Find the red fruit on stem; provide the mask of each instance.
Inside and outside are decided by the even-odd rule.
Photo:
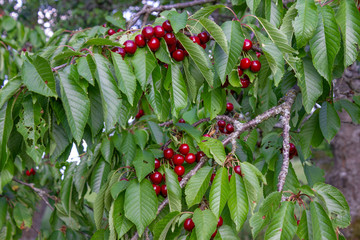
[[[102,25],[105,29],[107,27],[106,23],[105,23]]]
[[[183,164],[185,159],[182,155],[178,154],[176,154],[175,156],[174,154],[173,160],[172,158],[174,164],[177,165],[181,165]]]
[[[158,25],[159,26],[155,26],[154,29],[154,33],[155,37],[160,38],[164,37],[165,33],[165,31],[163,27]]]
[[[234,172],[240,175],[241,176],[242,176],[241,171],[241,167],[239,166],[235,166],[234,168]]]
[[[179,152],[184,155],[188,154],[190,150],[189,145],[187,144],[181,144],[179,148]]]
[[[159,195],[161,191],[161,187],[159,185],[153,184],[153,187],[155,191],[156,195]]]
[[[208,134],[204,134],[203,137],[212,137]]]
[[[211,236],[211,238],[214,238],[215,237],[217,233],[217,228],[215,231]]]
[[[174,169],[175,173],[179,176],[181,176],[185,173],[185,169],[184,166],[176,166]]]
[[[217,123],[217,124],[220,128],[224,128],[226,126],[226,122],[223,120],[219,120]]]
[[[222,133],[226,133],[225,127],[219,127],[220,132]]]
[[[199,162],[202,157],[206,155],[205,154],[203,151],[200,151],[196,153],[196,161]]]
[[[115,34],[115,30],[111,29],[110,28],[107,32],[109,36],[110,34],[110,36],[114,34]]]
[[[295,145],[292,143],[290,143],[289,146],[289,153],[291,154],[295,154],[297,151]]]
[[[24,47],[23,49],[22,47],[22,51],[25,52],[28,50]]]
[[[231,179],[232,175],[229,175],[228,178],[229,182]]]
[[[176,44],[171,44],[173,45],[167,45],[169,52],[172,53],[176,50]]]
[[[202,44],[200,45],[205,51],[206,47],[206,44]]]
[[[136,115],[135,118],[137,119],[141,118],[144,114],[144,112],[141,108]]]
[[[172,158],[174,154],[174,150],[170,148],[168,148],[163,151],[164,157],[165,158],[167,159],[171,159]]]
[[[256,60],[251,62],[250,70],[253,72],[259,72],[261,68],[261,64],[260,61]]]
[[[147,44],[148,44],[148,45],[151,50],[151,51],[155,52],[159,49],[160,45],[160,42],[158,38],[154,37],[150,39]]]
[[[251,60],[248,58],[243,58],[242,60],[241,58],[240,67],[243,71],[244,70],[250,68],[251,64]]]
[[[201,44],[206,44],[210,39],[209,34],[206,32],[202,32],[197,35],[200,40]]]
[[[30,170],[30,174],[35,175],[36,173],[34,169],[32,167]]]
[[[142,34],[145,38],[146,39],[151,39],[154,35],[154,28],[152,26],[148,26],[144,28],[143,27]]]
[[[126,52],[124,48],[119,47],[115,47],[111,50],[114,52],[119,54],[124,58],[126,54]]]
[[[126,53],[130,54],[134,54],[136,52],[137,46],[134,41],[130,40],[128,40],[124,42],[124,48]]]
[[[192,230],[195,226],[195,225],[192,219],[191,218],[187,218],[184,222],[184,229],[187,231],[192,231]]]
[[[125,30],[121,28],[120,28],[115,32],[124,32]]]
[[[168,45],[172,45],[176,44],[177,41],[174,34],[172,33],[167,33],[164,35],[164,39],[165,41]]]
[[[167,70],[168,68],[168,64],[165,63],[164,66]]]
[[[185,50],[184,49],[184,54],[185,56],[189,56],[188,52]]]
[[[178,176],[178,181],[181,182],[182,178],[183,177]]]
[[[150,180],[155,184],[160,184],[162,180],[162,178],[163,178],[161,173],[159,172],[154,172],[154,173],[150,175]]]
[[[220,215],[218,222],[217,227],[221,227],[223,224],[223,219]]]
[[[213,181],[216,175],[214,172],[211,176],[210,182],[214,182]]]
[[[142,34],[138,34],[137,36],[136,34],[135,40],[135,44],[139,47],[143,47],[147,44],[146,43],[144,36]]]
[[[197,43],[199,46],[201,43],[199,37],[195,36],[190,36],[189,38],[195,43]]]
[[[26,175],[28,176],[32,175],[31,174],[29,170],[26,170]]]
[[[185,157],[185,161],[189,164],[191,164],[195,162],[196,161],[196,157],[195,154],[191,153],[188,153]]]
[[[227,124],[226,126],[226,130],[228,134],[232,133],[234,130],[234,128],[232,124]]]
[[[173,30],[171,25],[169,21],[170,20],[166,20],[162,25],[163,29],[168,32],[172,32]]]
[[[300,221],[301,220],[297,220],[297,225],[299,225]],[[360,12],[360,9],[359,10]]]
[[[249,51],[252,47],[252,41],[248,39],[245,39],[244,42],[243,47],[243,51]]]
[[[180,49],[178,49],[172,53],[172,57],[177,61],[180,62],[178,61],[183,61],[183,60],[185,56],[184,51]]]
[[[163,197],[167,197],[167,186],[166,185],[162,185],[161,188],[161,193]]]
[[[243,74],[243,71],[240,67],[239,65],[238,67],[238,74],[240,78]]]
[[[186,122],[183,118],[179,119],[178,123],[179,122],[180,123],[185,123]]]
[[[179,43],[181,42],[177,40],[176,42],[177,46],[178,49],[185,50],[185,49],[181,43]]]
[[[159,168],[160,168],[161,164],[159,160],[156,158],[154,162],[155,170]]]
[[[250,82],[251,81],[247,78],[241,78],[240,81],[242,86],[240,87],[243,88],[247,88],[249,86]]]
[[[260,52],[256,52],[257,59],[258,58],[260,58],[261,54]]]
[[[228,102],[226,105],[226,110],[230,112],[233,111],[234,107],[232,103]]]

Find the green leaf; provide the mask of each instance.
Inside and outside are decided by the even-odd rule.
[[[215,45],[214,56],[215,62],[215,67],[222,82],[224,84],[227,74],[228,76],[238,63],[240,54],[241,54],[244,41],[243,33],[240,22],[236,21],[227,21],[221,27],[224,33],[227,37],[228,53],[225,52],[220,45]]]
[[[6,220],[8,205],[7,201],[5,197],[1,197],[3,198],[0,198],[0,229],[2,229],[2,227],[6,224]]]
[[[107,185],[103,185],[101,188],[101,189],[97,195],[96,196],[94,204],[94,219],[96,227],[98,230],[101,229],[103,217],[104,207],[104,197]]]
[[[266,0],[265,3],[265,12],[266,18],[270,23],[278,28],[280,25],[282,20],[283,14],[283,4],[279,3],[281,2],[277,0]]]
[[[354,123],[359,124],[360,122],[360,107],[346,99],[341,99],[338,101],[334,103],[336,104],[340,104],[341,107],[344,108],[351,118]]]
[[[24,205],[20,203],[16,203],[16,204],[13,210],[13,216],[17,227],[20,228],[22,227],[29,228],[32,226],[32,218],[30,208],[25,207]]]
[[[249,7],[252,14],[255,14],[255,12],[259,5],[261,1],[262,0],[246,0],[246,3],[248,7]]]
[[[99,192],[102,185],[106,182],[108,175],[110,171],[110,167],[108,163],[101,159],[96,165],[92,173],[90,184],[92,191],[97,193]]]
[[[280,32],[281,31],[287,36],[288,42],[290,45],[292,40],[294,30],[292,25],[293,23],[293,21],[297,15],[296,4],[293,4],[287,11],[285,14],[283,19],[282,20],[282,24],[280,28]]]
[[[167,194],[169,201],[170,212],[178,211],[180,212],[182,208],[181,200],[182,198],[182,191],[180,187],[177,174],[171,169],[167,168],[165,168],[166,178]]]
[[[213,119],[222,112],[224,111],[224,106],[226,106],[226,92],[223,88],[218,88],[208,92],[205,90],[203,91],[201,96],[203,100],[206,111],[210,114],[210,119],[212,120]]]
[[[261,194],[261,189],[258,177],[258,173],[252,168],[250,163],[244,162],[243,162],[239,165],[241,166],[241,170],[243,177],[245,187],[252,212],[253,212],[258,202],[260,194]]]
[[[153,231],[154,233],[154,239],[159,240],[166,240],[168,232],[173,224],[177,219],[177,218],[180,214],[179,212],[175,211],[176,212],[171,212],[168,214],[158,222],[156,224]]]
[[[111,163],[111,160],[113,156],[114,146],[112,142],[108,137],[106,137],[102,139],[101,146],[101,151],[102,155],[104,158],[106,162]]]
[[[296,219],[295,221],[294,214],[294,209],[295,203],[286,201],[282,203],[280,209],[278,209],[275,213],[267,230],[265,234],[265,240],[271,240],[269,239],[278,240],[284,240],[293,239],[294,236],[296,232],[297,226]]]
[[[175,33],[179,32],[182,29],[186,27],[187,20],[188,16],[186,11],[184,11],[181,13],[179,13],[175,10],[170,10],[172,11],[168,11],[161,13],[161,15],[166,17],[170,22],[174,32]]]
[[[194,205],[200,203],[207,189],[208,189],[211,176],[212,172],[212,168],[207,166],[206,166],[202,168],[192,177],[191,177],[185,188],[186,202],[189,208]]]
[[[303,61],[303,70],[302,77],[298,79],[298,84],[301,90],[302,95],[302,99],[304,107],[307,113],[310,113],[317,100],[321,95],[323,91],[323,80],[314,67],[310,59],[308,58],[304,58]]]
[[[224,163],[226,159],[226,156],[224,147],[221,141],[217,139],[213,138],[206,137],[202,137],[201,140],[201,142],[199,144],[200,149],[205,152],[205,153],[208,157],[212,157],[218,164],[222,166]]]
[[[199,22],[214,39],[216,42],[222,49],[227,55],[228,53],[228,46],[226,37],[221,27],[218,25],[213,21],[207,18],[200,18]]]
[[[80,144],[88,118],[90,111],[90,102],[86,92],[82,88],[78,83],[79,81],[79,75],[73,67],[66,67],[66,68],[58,72],[60,80],[61,97],[69,125],[72,133],[77,143]]]
[[[154,55],[145,48],[138,48],[134,55],[131,59],[132,63],[133,68],[134,66],[134,71],[136,78],[139,82],[141,86],[142,90],[145,90],[149,77],[155,68],[157,64]]]
[[[14,165],[13,161],[7,161],[5,165],[3,167],[1,171],[0,178],[0,193],[1,195],[4,187],[4,186],[11,182],[13,178],[14,174]]]
[[[55,80],[50,65],[47,60],[39,56],[37,56],[32,62],[25,60],[23,64],[21,69],[21,73],[24,84],[30,91],[35,92],[48,97],[57,97],[55,86]]]
[[[116,76],[118,80],[119,88],[127,97],[129,103],[133,106],[135,90],[136,90],[136,78],[127,60],[126,59],[124,60],[121,55],[117,53],[111,52],[114,67]]]
[[[203,85],[204,79],[201,73],[198,68],[196,68],[192,67],[194,63],[190,59],[186,58],[184,60],[184,66],[183,66],[186,78],[186,84],[188,92],[189,98],[193,103],[195,103],[197,96],[199,88]]]
[[[209,58],[205,53],[203,49],[197,44],[196,44],[190,39],[185,35],[182,33],[178,33],[177,32],[176,37],[180,42],[188,53],[191,58],[202,74],[207,82],[211,87],[213,85],[213,81],[214,75],[211,69],[210,64]]]
[[[272,193],[268,195],[262,203],[259,209],[259,211],[254,214],[250,219],[250,225],[252,229],[252,234],[255,239],[257,236],[260,232],[270,221],[273,216],[274,212],[277,210],[280,203],[281,197],[281,193],[279,192],[272,192]]]
[[[350,217],[350,209],[348,204],[345,198],[341,192],[336,188],[330,185],[323,183],[316,183],[313,187],[314,191],[315,190],[317,195],[325,202],[327,210],[331,213],[332,217],[332,220],[335,224],[341,228],[345,228],[349,226],[351,220]]]
[[[319,122],[321,131],[323,135],[327,141],[331,141],[334,137],[340,128],[340,119],[333,105],[327,102],[324,102],[321,107],[319,115]]]
[[[60,193],[61,203],[66,213],[70,216],[71,214],[72,195],[73,181],[73,177],[68,175],[67,175],[61,185],[61,189]]]
[[[248,198],[243,178],[238,174],[235,174],[231,177],[230,182],[230,190],[228,202],[231,218],[234,222],[236,226],[236,230],[239,231],[242,227],[246,220],[249,211]]]
[[[296,8],[298,12],[298,16],[294,19],[293,24],[294,31],[297,43],[298,48],[300,48],[306,45],[309,40],[311,39],[315,32],[316,28],[318,24],[318,17],[317,8],[314,1],[312,0],[302,0],[304,1],[300,1],[296,2]]]
[[[92,61],[91,55],[87,55],[86,57],[82,57],[78,59],[77,64],[77,68],[79,75],[83,77],[85,79],[92,85],[94,86],[95,84],[95,77],[94,72],[95,74],[96,67],[93,60]]]
[[[299,225],[298,226],[297,233],[296,233],[299,238],[305,240],[313,239],[309,236],[312,236],[311,218],[310,211],[308,210],[304,210],[302,213]]]
[[[310,203],[311,217],[313,233],[313,239],[320,239],[333,240],[337,240],[336,235],[331,222],[328,216],[325,211],[319,203],[317,202],[312,201]]]
[[[313,59],[314,66],[323,77],[331,84],[332,78],[332,71],[335,59],[336,56],[340,48],[340,34],[337,26],[333,9],[328,5],[324,5],[326,6],[318,7],[318,23],[315,35],[311,38],[310,43],[310,48]]]
[[[184,123],[176,123],[175,125],[180,129],[178,130],[184,131],[188,134],[198,142],[200,142],[200,140],[203,134],[195,127],[194,127],[191,125]]]
[[[105,19],[107,21],[113,25],[119,28],[126,29],[126,21],[123,16],[122,13],[123,12],[118,12],[116,13],[112,16],[106,16]]]
[[[148,124],[151,134],[151,135],[155,140],[156,143],[161,145],[164,144],[164,135],[160,128],[156,123],[149,121],[148,120]]]
[[[202,8],[193,14],[190,18],[192,19],[196,19],[205,18],[209,17],[211,13],[220,8],[224,8],[226,7],[225,5],[217,4],[215,5],[213,5],[205,7]]]
[[[323,138],[320,128],[319,121],[319,110],[315,111],[312,116],[306,121],[301,129],[300,134],[300,145],[305,159],[309,158],[311,154],[311,150],[310,145],[311,147],[312,140],[314,137]]]
[[[124,163],[126,166],[130,165],[134,158],[136,153],[137,148],[135,142],[133,133],[127,132],[126,133],[123,137],[123,140],[119,150],[123,155],[123,159]]]
[[[106,45],[111,46],[121,46],[119,47],[123,46],[118,42],[113,41],[113,40],[102,38],[92,38],[94,39],[90,39],[83,45],[89,45],[102,46]]]
[[[11,79],[10,79],[6,85],[2,88],[0,90],[0,109],[5,103],[5,102],[9,100],[19,89],[22,83],[22,81],[20,77],[16,77]]]
[[[208,209],[203,211],[199,208],[197,208],[194,212],[193,218],[192,218],[194,222],[196,227],[195,226],[196,235],[198,240],[209,240],[212,234],[216,229],[217,224],[218,220],[214,214],[209,210]]]
[[[12,114],[12,109],[11,105],[7,101],[0,109],[0,171],[2,170],[7,160],[7,145],[9,137],[10,136],[13,125]],[[0,191],[1,193],[2,189],[1,187]]]
[[[360,46],[360,14],[355,2],[351,0],[344,0],[340,2],[340,7],[336,15],[336,19],[340,28],[343,39],[344,53],[344,66],[345,68],[354,63],[358,55],[358,51],[356,45]]]
[[[134,131],[136,132],[134,134],[135,138],[135,141],[138,146],[139,146],[143,151],[145,147],[147,142],[148,142],[149,136],[149,135],[146,130],[142,129],[138,129]]]
[[[126,190],[129,184],[129,182],[128,181],[124,179],[125,180],[121,180],[112,185],[111,190],[111,194],[113,198],[113,199],[117,199],[120,193],[121,193],[125,190]]]
[[[71,57],[76,56],[80,58],[85,56],[85,54],[81,52],[77,51],[69,50],[65,50],[67,51],[64,51],[60,53],[53,58],[54,61],[58,61],[61,60]]]
[[[146,227],[155,219],[158,206],[158,201],[154,189],[149,180],[145,179],[140,183],[135,180],[132,181],[126,191],[125,196],[124,208],[126,217],[135,224],[140,237],[142,235]]]
[[[230,195],[230,186],[229,184],[227,168],[221,167],[223,168],[218,169],[215,177],[211,187],[209,198],[209,204],[210,208],[217,218],[219,218],[227,202]]]
[[[88,94],[90,102],[90,110],[89,123],[92,133],[93,136],[97,135],[104,127],[104,120],[102,103],[101,94],[98,88],[93,87],[89,86],[88,90]]]
[[[187,92],[185,82],[183,78],[182,74],[180,70],[180,65],[178,64],[170,64],[169,67],[168,74],[171,74],[171,82],[172,86],[171,91],[171,103],[174,117],[178,117],[179,112],[187,106]]]
[[[131,221],[124,217],[124,204],[125,194],[120,194],[118,198],[114,201],[114,217],[113,215],[115,226],[116,231],[118,234],[118,238],[120,238],[124,236],[134,225]]]
[[[237,240],[239,239],[238,235],[231,227],[227,225],[224,225],[219,228],[218,229],[218,235],[222,238],[220,239],[227,240]]]
[[[121,98],[121,94],[116,84],[116,82],[109,68],[108,64],[109,64],[106,58],[100,54],[94,54],[93,59],[96,65],[96,79],[99,86],[101,95],[106,131],[109,132],[114,126],[117,123],[120,116]]]
[[[136,151],[136,153],[135,157],[133,161],[133,164],[135,168],[137,177],[139,182],[140,182],[150,173],[154,170],[154,157],[152,153],[148,151]]]

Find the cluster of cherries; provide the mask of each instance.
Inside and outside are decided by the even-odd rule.
[[[240,64],[238,67],[238,74],[240,78],[240,83],[241,81],[242,88],[246,88],[249,86],[250,82],[249,78],[246,74],[244,75],[243,71],[247,69],[251,69],[249,70],[255,73],[258,72],[259,72],[261,68],[261,64],[259,60],[256,60],[252,61],[248,58],[246,57],[241,59]],[[243,47],[243,51],[246,52],[247,52],[252,49],[252,41],[248,39],[245,39],[244,42]],[[261,54],[258,52],[256,52],[257,57],[259,58]]]
[[[234,126],[232,124],[228,123],[228,124],[223,120],[219,120],[217,123],[219,129],[221,133],[224,133],[229,134],[233,132],[234,132]],[[233,111],[234,107],[233,104],[228,102],[226,105],[226,110],[229,112]]]
[[[193,222],[192,218],[187,218],[184,222],[184,229],[188,231],[192,231],[192,230],[195,226],[194,222]],[[223,225],[223,219],[220,215],[217,225],[217,228]],[[212,234],[211,238],[214,238],[215,237],[217,233],[217,229],[216,229],[214,233]]]
[[[35,175],[36,173],[34,169],[32,167],[30,170],[26,170],[25,174],[28,176]]]

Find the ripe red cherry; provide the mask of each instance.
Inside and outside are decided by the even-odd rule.
[[[162,25],[163,29],[168,32],[172,32],[173,30],[171,25],[169,21],[170,20],[166,20]]]
[[[160,46],[160,42],[158,38],[154,37],[150,39],[147,44],[148,44],[149,48],[154,52],[158,50]]]
[[[249,51],[252,47],[252,41],[248,39],[245,39],[244,42],[243,47],[243,51]]]
[[[196,157],[195,154],[191,153],[188,153],[185,157],[185,161],[189,164],[191,164],[195,162],[196,161]]]
[[[215,238],[215,237],[217,233],[217,228],[215,231],[211,236],[211,238]]]
[[[214,172],[211,176],[210,182],[214,182],[213,181],[216,175]]]
[[[200,151],[196,153],[196,161],[199,162],[202,157],[206,155],[205,154],[203,151]]]
[[[160,168],[161,165],[159,160],[157,159],[156,158],[154,162],[155,170],[159,168]]]
[[[290,143],[289,146],[289,153],[291,154],[295,154],[297,151],[295,145],[292,143]]]
[[[111,29],[110,28],[107,32],[109,36],[110,34],[110,36],[114,34],[115,34],[115,30]]]
[[[203,137],[212,137],[208,134],[204,134]]]
[[[185,172],[185,170],[184,166],[176,166],[174,170],[175,172],[178,176],[182,176]]]
[[[223,219],[220,215],[218,222],[217,227],[221,227],[223,224]]]
[[[176,44],[171,44],[173,45],[167,45],[168,47],[169,52],[172,53],[176,50]]]
[[[219,120],[217,123],[217,124],[220,128],[224,128],[226,126],[226,122],[223,120]]]
[[[141,108],[136,115],[135,118],[137,119],[141,118],[144,114],[144,112]]]
[[[165,63],[164,66],[167,70],[168,68],[168,64]]]
[[[228,178],[229,182],[231,179],[232,175],[229,175]]]
[[[177,41],[174,34],[172,33],[167,33],[164,35],[164,39],[167,44],[170,45],[176,44],[176,40]]]
[[[184,222],[184,229],[187,231],[192,231],[192,230],[195,226],[195,225],[192,219],[191,218],[187,218]]]
[[[165,33],[165,31],[163,27],[158,25],[159,26],[155,26],[154,29],[154,33],[155,37],[160,38],[164,37]]]
[[[166,197],[167,195],[167,186],[166,185],[162,185],[161,188],[161,193],[163,197]]]
[[[106,23],[105,23],[102,25],[105,29],[107,27]]]
[[[219,127],[220,132],[222,133],[226,133],[225,127]]]
[[[147,44],[146,43],[144,36],[142,34],[138,34],[137,36],[136,34],[135,41],[136,45],[139,47],[143,47]]]
[[[185,123],[186,122],[183,118],[179,119],[178,123],[179,122],[180,123]]]
[[[243,71],[240,67],[239,65],[238,67],[238,74],[240,78],[243,74]]]
[[[195,36],[190,36],[189,38],[195,43],[197,43],[199,46],[201,43],[199,37]]]
[[[159,172],[154,172],[154,173],[150,175],[150,180],[155,184],[160,184],[162,180],[162,174]]]
[[[189,145],[187,144],[181,144],[179,148],[179,152],[184,155],[188,154],[190,150]]]
[[[159,195],[161,191],[161,187],[159,185],[153,184],[153,187],[155,191],[156,195]]]
[[[227,124],[226,126],[226,130],[229,135],[231,133],[234,132],[234,128],[232,124]]]
[[[134,54],[136,51],[137,47],[134,41],[130,40],[128,40],[124,42],[124,48],[126,53],[130,54]]]
[[[182,155],[178,154],[176,154],[175,156],[174,154],[173,160],[172,158],[174,164],[177,165],[181,165],[183,164],[185,159],[184,158]]]
[[[28,50],[24,47],[23,49],[22,47],[22,51],[25,52]]]
[[[205,51],[206,47],[206,44],[202,44],[200,45]]]
[[[258,58],[260,58],[261,54],[260,52],[256,52],[257,59]]]
[[[210,38],[208,33],[206,32],[202,32],[197,35],[200,40],[200,41],[202,44],[206,44],[209,40]]]
[[[183,60],[185,56],[184,51],[180,49],[178,49],[172,53],[172,57],[177,61],[178,61],[178,62]]]
[[[178,176],[178,181],[181,182],[182,178],[183,177]]]
[[[240,68],[243,70],[248,69],[251,65],[251,60],[248,58],[243,58],[240,63]]]
[[[185,50],[185,49],[181,43],[179,43],[181,42],[177,40],[176,42],[177,46],[178,49]]]
[[[254,61],[252,61],[251,64],[250,70],[253,72],[259,72],[261,68],[261,64],[260,61],[256,60]]]
[[[233,111],[234,107],[232,103],[228,102],[226,105],[226,110],[230,112]]]
[[[119,54],[124,58],[126,54],[126,52],[124,48],[119,47],[115,47],[111,50],[114,52]]]
[[[32,175],[31,174],[29,170],[26,170],[26,175],[28,176]]]
[[[34,169],[32,167],[30,170],[30,174],[35,175],[36,173]]]
[[[241,176],[242,175],[241,172],[241,167],[239,166],[235,166],[234,168],[234,172],[240,175]]]
[[[165,158],[167,159],[171,159],[172,158],[174,154],[174,150],[170,148],[168,148],[163,151],[164,157]]]
[[[125,30],[121,28],[120,28],[115,32],[124,32]]]
[[[144,28],[143,27],[142,34],[145,38],[146,39],[151,39],[154,35],[154,28],[152,26],[148,26]]]
[[[249,86],[250,82],[251,81],[247,78],[241,78],[240,81],[242,86],[240,87],[243,88],[247,88]]]
[[[161,176],[163,177],[163,181],[166,182],[166,177],[165,173]]]

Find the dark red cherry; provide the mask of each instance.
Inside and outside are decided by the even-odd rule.
[[[136,116],[134,117],[137,119],[141,118],[144,114],[144,111],[141,109],[140,108]]]
[[[180,123],[185,123],[186,122],[183,118],[179,119],[178,123],[179,122]]]
[[[229,175],[228,178],[229,181],[231,181],[231,179],[232,175]]]
[[[185,173],[185,169],[184,166],[183,166],[179,165],[181,166],[176,166],[174,169],[175,173],[179,176],[181,176]]]
[[[183,164],[185,159],[184,158],[182,155],[178,154],[177,154],[173,156],[173,160],[172,158],[174,164],[177,165],[181,165]]]
[[[135,41],[136,45],[139,47],[143,47],[147,44],[146,43],[144,36],[142,34],[138,34],[137,36],[136,34]]]
[[[172,33],[167,33],[164,35],[164,39],[165,41],[168,45],[172,45],[176,44],[176,40],[177,41],[174,34]]]
[[[226,126],[226,130],[229,135],[231,133],[234,132],[234,128],[232,124],[227,124]]]
[[[150,180],[155,184],[160,184],[162,180],[162,174],[159,172],[154,172],[154,173],[150,175]]]
[[[115,30],[111,29],[110,28],[107,32],[109,36],[110,34],[110,36],[114,34],[115,34]]]
[[[214,172],[211,176],[210,182],[214,182],[213,181],[216,175]]]
[[[201,43],[199,37],[195,36],[190,36],[189,38],[195,43],[197,43],[199,46]]]
[[[240,175],[241,176],[242,175],[241,172],[241,168],[239,165],[234,167],[234,172]]]
[[[105,28],[107,27],[107,24],[105,23],[101,26]]]
[[[167,159],[171,159],[172,158],[174,154],[174,150],[170,148],[168,148],[163,151],[164,157],[165,158]]]
[[[115,47],[111,50],[114,52],[119,54],[124,58],[126,54],[126,52],[124,48],[119,47]]]
[[[206,47],[206,44],[202,44],[200,45],[205,51]]]
[[[217,123],[217,124],[220,128],[224,128],[226,126],[226,122],[223,120],[219,120]]]
[[[168,68],[168,64],[165,63],[164,66],[167,70]]]
[[[144,28],[143,27],[142,34],[145,38],[146,39],[151,39],[154,35],[154,28],[152,26],[148,26]]]
[[[196,153],[196,161],[199,162],[202,157],[206,155],[205,154],[203,151],[200,151]]]
[[[158,38],[154,37],[150,39],[147,44],[148,44],[148,45],[151,50],[151,51],[155,52],[159,49],[160,45],[160,42]]]
[[[243,51],[249,51],[252,47],[252,41],[248,39],[245,39],[244,42],[243,47]]]
[[[185,56],[184,51],[180,49],[175,50],[172,54],[172,56],[176,61],[180,62],[178,61],[183,61],[183,60]]]
[[[206,32],[202,32],[197,35],[200,40],[200,41],[202,44],[206,44],[209,40],[210,38],[208,33]]]
[[[176,50],[176,44],[171,44],[173,45],[167,45],[168,47],[169,52],[172,53]]]
[[[228,102],[226,105],[226,110],[230,112],[233,111],[234,107],[232,103]]]
[[[191,153],[188,153],[185,157],[185,161],[189,164],[191,164],[195,162],[196,161],[196,157],[195,154]]]
[[[177,46],[178,49],[185,50],[185,49],[181,43],[179,43],[181,42],[177,40],[176,42]]]
[[[260,61],[256,60],[251,62],[250,70],[253,72],[259,72],[261,68],[261,64]]]
[[[161,188],[161,193],[163,197],[167,197],[167,186],[166,185],[162,185]]]
[[[257,59],[258,58],[260,58],[261,54],[260,52],[256,52]]]
[[[216,235],[218,230],[216,228],[215,232],[211,235],[211,238],[215,238]]]
[[[221,227],[223,224],[223,219],[220,215],[218,222],[217,227]]]
[[[124,42],[124,48],[126,53],[130,54],[134,54],[136,51],[137,47],[134,41],[130,40],[128,40]]]
[[[28,176],[32,175],[31,174],[29,170],[26,170],[26,175]]]
[[[124,32],[125,30],[121,28],[120,28],[115,32]]]
[[[155,170],[159,168],[160,168],[161,164],[159,160],[157,159],[156,158],[154,162]]]
[[[208,134],[204,134],[203,137],[212,137]]]
[[[179,148],[179,152],[184,155],[188,154],[190,150],[189,145],[185,143],[186,144],[181,144]]]
[[[28,50],[24,47],[23,49],[22,47],[22,51],[25,52]]]
[[[156,195],[159,195],[161,191],[161,187],[159,185],[153,184],[153,187],[155,191]]]
[[[240,81],[242,86],[240,87],[243,88],[247,88],[249,86],[250,82],[251,81],[247,78],[241,78]]]
[[[172,32],[173,30],[171,25],[169,21],[170,20],[166,20],[162,25],[163,29],[168,32]]]
[[[178,181],[181,182],[182,178],[183,177],[178,176]]]
[[[158,25],[159,26],[155,26],[154,29],[154,33],[155,37],[160,38],[164,37],[165,33],[165,31],[163,27]]]
[[[240,67],[239,65],[238,67],[238,74],[240,78],[243,74],[243,71]]]
[[[250,68],[251,64],[251,60],[248,58],[243,58],[240,63],[240,68],[243,70]]]
[[[191,218],[187,218],[184,222],[184,229],[187,231],[192,231],[192,230],[195,226],[195,225],[192,219]]]
[[[36,173],[34,169],[32,167],[30,170],[30,174],[35,175]]]
[[[295,145],[292,143],[290,143],[289,146],[289,153],[291,154],[295,154],[297,151]]]

